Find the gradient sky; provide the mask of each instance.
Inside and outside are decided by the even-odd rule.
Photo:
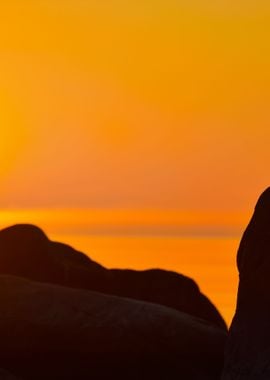
[[[44,228],[51,238],[69,243],[107,266],[141,268],[158,267],[178,271],[194,278],[220,309],[229,324],[233,314],[238,280],[235,262],[235,256],[240,237],[260,192],[269,185],[270,143],[270,48],[270,0],[53,0],[7,0],[0,3],[0,228],[19,222],[35,223]]]
[[[57,207],[182,209],[187,210],[248,211],[260,192],[269,185],[270,141],[269,105],[270,95],[270,49],[270,1],[239,1],[165,0],[108,1],[48,0],[9,0],[0,4],[0,204],[1,208],[42,208]]]

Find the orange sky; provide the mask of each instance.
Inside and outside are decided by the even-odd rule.
[[[234,259],[237,243],[225,239],[239,239],[259,193],[269,185],[270,141],[270,73],[269,69],[270,59],[270,1],[158,0],[109,0],[10,0],[0,3],[0,188],[1,226],[20,221],[39,223],[58,238],[62,237],[86,250],[93,244],[108,265],[108,245],[105,249],[101,240],[82,243],[77,234],[111,234],[170,236],[221,239],[220,252],[230,254],[230,268],[234,268]],[[162,265],[182,271],[175,263],[177,248],[195,252],[196,241],[172,247],[175,253],[166,260],[156,261]],[[213,260],[216,254],[216,240],[204,240],[205,261]],[[203,288],[210,291],[215,283],[207,271],[202,274]],[[128,244],[118,249],[125,251],[130,248]],[[189,262],[194,264],[197,258],[192,256]],[[152,249],[163,250],[163,244]],[[230,312],[234,301],[230,298]],[[126,263],[121,255],[122,265]],[[231,288],[235,289],[236,279]]]
[[[247,210],[254,202],[259,192],[269,184],[268,163],[270,158],[269,97],[270,86],[269,61],[270,3],[265,1],[238,1],[236,6],[232,1],[153,1],[109,1],[11,0],[0,5],[0,108],[0,191],[2,207],[37,207],[146,208],[198,210]]]

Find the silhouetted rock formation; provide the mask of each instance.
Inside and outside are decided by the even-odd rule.
[[[68,380],[107,379],[130,380],[153,379],[218,380],[223,362],[223,349],[226,333],[210,324],[167,307],[124,298],[116,297],[80,289],[75,289],[44,283],[39,283],[15,277],[1,275],[0,283],[0,365],[25,380]]]
[[[243,236],[238,252],[237,261],[240,277],[236,313],[230,330],[228,343],[225,358],[225,367],[222,380],[270,380],[270,187],[261,196],[256,206],[254,214]]]
[[[194,281],[180,274],[157,269],[144,271],[122,270],[113,269],[109,270],[91,260],[85,255],[64,244],[52,242],[47,238],[43,231],[32,225],[17,225],[0,231],[0,273],[25,277],[37,281],[53,283],[75,288],[87,289],[109,294],[141,300],[167,306],[203,319],[225,330],[226,326],[224,321],[218,311],[206,297],[202,294]]]

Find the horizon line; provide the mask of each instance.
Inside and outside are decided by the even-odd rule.
[[[159,237],[214,238],[238,238],[242,233],[250,217],[249,213],[236,211],[203,211],[153,210],[145,210],[135,209],[131,210],[107,209],[71,209],[26,209],[0,210],[0,228],[4,228],[15,224],[36,224],[50,234],[64,234],[98,236],[139,236]]]

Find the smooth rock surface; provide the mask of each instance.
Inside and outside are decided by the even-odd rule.
[[[55,285],[35,282],[11,276],[1,275],[0,283],[0,367],[4,368],[25,380],[94,379],[148,379],[218,380],[223,363],[223,349],[226,336],[225,332],[204,321],[167,307],[134,300],[106,295],[85,290],[68,288]]]
[[[237,261],[240,277],[236,312],[230,329],[225,358],[225,365],[222,380],[270,380],[270,187],[261,196],[257,204],[252,218],[243,236],[239,249],[237,257]]]
[[[9,372],[5,370],[0,368],[0,380],[21,380],[20,378],[16,377]]]

